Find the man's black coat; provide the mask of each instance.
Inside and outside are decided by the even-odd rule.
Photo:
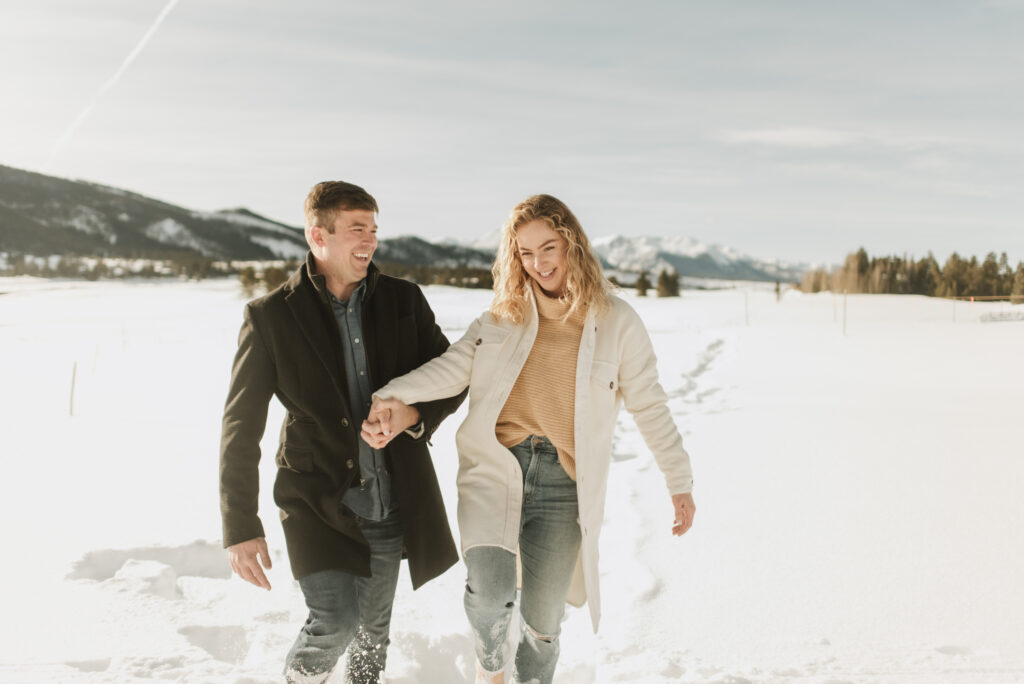
[[[278,468],[273,497],[279,508],[293,574],[297,578],[326,569],[341,569],[360,576],[370,576],[369,549],[352,513],[340,501],[359,474],[358,445],[361,425],[349,405],[340,334],[328,298],[324,277],[318,274],[311,254],[283,286],[247,304],[223,419],[220,471],[224,547],[266,535],[257,513],[259,444],[265,428],[269,402],[275,394],[287,410],[276,458]],[[426,430],[418,440],[402,433],[383,450],[392,475],[393,496],[400,508],[405,549],[414,588],[441,574],[459,559],[426,443],[441,421],[458,407],[465,395],[417,405]],[[372,387],[379,387],[447,350],[448,343],[420,289],[413,283],[381,274],[372,263],[366,281],[362,321]]]

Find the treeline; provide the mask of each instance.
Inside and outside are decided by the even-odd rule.
[[[1016,303],[1024,303],[1024,262],[1019,262],[1015,268],[1011,267],[1006,254],[989,253],[980,263],[976,257],[965,259],[954,252],[941,267],[931,254],[920,260],[903,257],[870,257],[862,247],[855,253],[849,254],[842,266],[829,272],[820,269],[808,272],[801,283],[801,290],[812,293],[824,291],[877,294],[916,294],[939,297],[1004,297]]]
[[[461,266],[452,267],[446,266],[427,266],[400,264],[389,262],[376,262],[383,273],[415,282],[422,285],[447,285],[478,289],[491,289],[493,285],[493,279],[490,269]]]
[[[446,285],[478,289],[490,289],[494,286],[491,270],[464,266],[454,267],[420,266],[381,262],[377,265],[383,273],[415,282],[421,285]],[[285,281],[299,264],[295,263],[289,269],[275,266],[259,269],[249,266],[239,270],[239,279],[247,295],[270,291]],[[663,269],[658,276],[656,285],[652,285],[645,272],[641,272],[634,286],[639,296],[647,296],[648,289],[655,288],[658,297],[680,297],[681,279],[677,273]],[[622,286],[612,277],[611,282],[618,287]]]
[[[219,261],[199,256],[167,259],[60,256],[41,257],[37,256],[0,254],[0,276],[22,276],[73,278],[89,280],[135,278],[178,278],[194,280],[209,278],[237,276],[245,294],[251,297],[270,291],[282,284],[302,263],[296,260],[262,261]],[[401,264],[390,262],[375,262],[383,273],[425,285],[443,285],[479,289],[490,289],[494,286],[491,269],[462,266],[432,266]],[[646,272],[641,272],[634,286],[639,296],[647,296],[648,289],[655,288],[658,297],[679,297],[682,278],[674,271],[662,270],[658,275],[656,285],[651,283]],[[612,278],[616,286],[622,286]]]
[[[679,274],[674,271],[669,271],[663,268],[658,275],[656,289],[658,297],[676,297],[680,296],[681,283]],[[646,272],[642,269],[634,285],[637,295],[641,297],[646,297],[648,291],[652,286]],[[622,287],[613,276],[610,280],[616,287]]]
[[[54,278],[72,278],[90,280],[130,278],[181,278],[197,280],[208,278],[237,276],[247,294],[270,291],[284,282],[302,263],[298,260],[263,261],[219,261],[196,255],[169,259],[90,257],[59,255],[45,256],[0,254],[0,276],[28,276]],[[462,287],[491,289],[493,283],[490,270],[481,268],[437,266],[419,266],[375,261],[384,273],[411,280],[420,284],[441,284]]]
[[[493,284],[491,272],[487,269],[464,267],[446,267],[409,265],[386,262],[375,262],[382,273],[412,281],[422,285],[448,285],[460,287],[490,289]],[[261,268],[255,265],[248,265],[238,270],[239,279],[245,294],[250,297],[270,291],[286,281],[291,274],[299,266],[299,262],[289,262],[283,265],[271,264]]]
[[[182,278],[199,280],[206,278],[232,275],[238,271],[230,262],[217,261],[199,256],[160,260],[105,257],[86,257],[63,255],[46,256],[20,255],[0,255],[0,276],[28,276],[50,278],[72,278],[89,280],[131,278]]]

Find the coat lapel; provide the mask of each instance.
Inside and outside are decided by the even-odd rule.
[[[367,286],[362,306],[362,326],[372,389],[376,390],[396,374],[394,370],[395,361],[394,354],[380,354],[383,349],[394,350],[394,343],[397,339],[395,326],[397,321],[396,303],[392,300],[374,296],[378,277],[378,272],[371,262],[371,268],[367,278]]]
[[[302,333],[325,369],[326,373],[344,405],[348,406],[347,394],[340,375],[337,352],[337,347],[340,342],[336,335],[332,336],[326,324],[324,312],[317,302],[317,296],[311,285],[301,281],[285,296],[285,301],[292,313],[296,326]]]

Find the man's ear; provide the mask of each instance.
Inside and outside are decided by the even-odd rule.
[[[324,232],[323,228],[318,225],[313,225],[310,230],[310,236],[312,241],[315,246],[322,247],[324,244]]]

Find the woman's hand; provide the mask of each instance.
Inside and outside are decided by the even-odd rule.
[[[375,449],[381,449],[399,434],[420,421],[420,415],[418,409],[395,399],[379,399],[375,398],[367,418],[362,425],[361,436],[366,443]]]
[[[689,493],[672,495],[672,500],[675,513],[675,518],[672,530],[673,535],[680,536],[684,534],[691,528],[695,512],[695,506],[692,495]]]

